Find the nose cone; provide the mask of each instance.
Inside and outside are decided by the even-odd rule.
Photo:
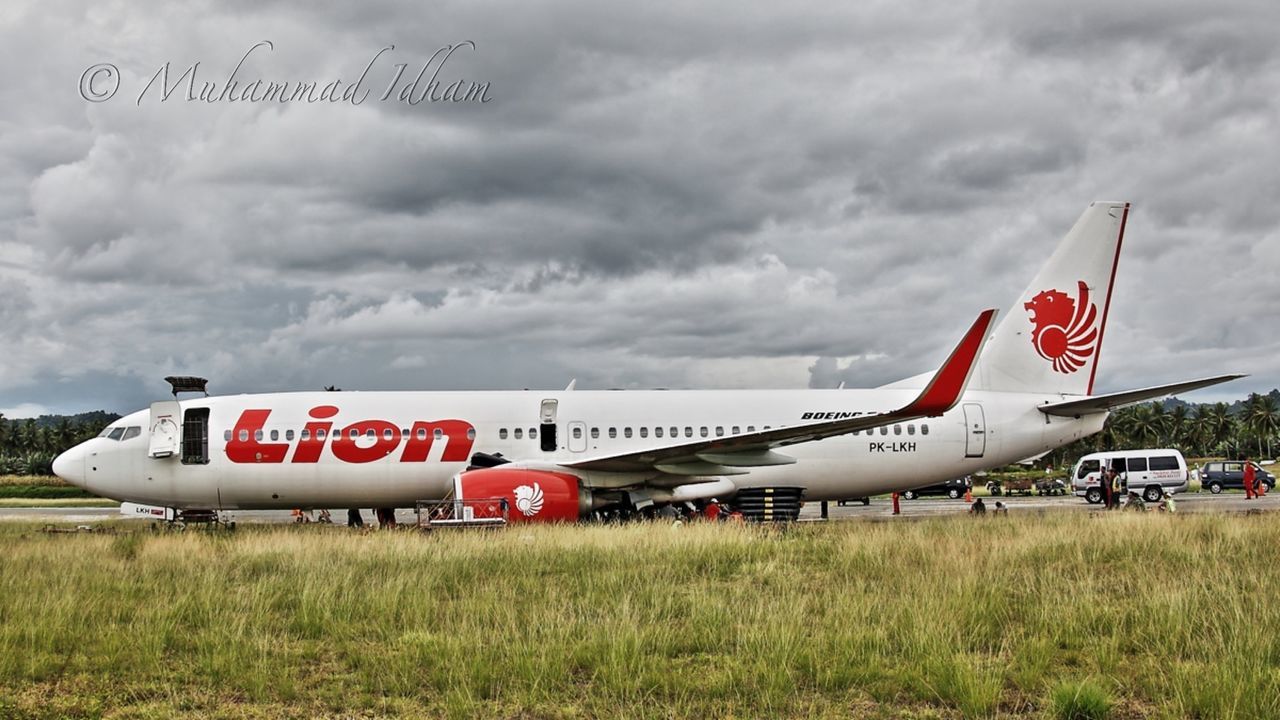
[[[62,479],[74,485],[83,486],[86,479],[85,465],[86,455],[83,445],[79,445],[64,452],[55,458],[52,467],[53,472]]]

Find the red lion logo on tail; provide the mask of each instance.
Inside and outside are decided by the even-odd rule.
[[[1033,325],[1032,342],[1037,352],[1045,359],[1051,361],[1055,371],[1066,374],[1073,373],[1083,367],[1089,357],[1093,355],[1099,334],[1094,325],[1097,318],[1097,306],[1089,301],[1089,289],[1083,281],[1078,281],[1078,300],[1074,300],[1064,292],[1054,289],[1041,292],[1023,306],[1031,313],[1030,321]]]

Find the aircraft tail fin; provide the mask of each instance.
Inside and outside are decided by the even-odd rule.
[[[1040,392],[1084,396],[1092,393],[1129,207],[1127,202],[1094,202],[1087,208],[1016,303],[1007,312],[986,345],[970,383],[972,389],[1018,392]]]

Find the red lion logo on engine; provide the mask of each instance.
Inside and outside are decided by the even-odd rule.
[[[1024,308],[1032,313],[1030,319],[1034,327],[1032,339],[1036,351],[1044,358],[1052,362],[1054,370],[1066,374],[1078,371],[1095,351],[1098,332],[1094,326],[1097,315],[1097,306],[1089,301],[1089,289],[1083,281],[1078,281],[1078,300],[1074,300],[1064,292],[1054,289],[1040,292],[1031,301],[1024,304]]]

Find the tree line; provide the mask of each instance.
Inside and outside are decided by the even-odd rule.
[[[52,460],[61,452],[97,435],[109,424],[121,416],[101,411],[70,415],[51,415],[25,419],[9,419],[0,414],[0,475],[52,475]]]
[[[1081,455],[1096,451],[1167,447],[1180,449],[1186,457],[1220,457],[1228,459],[1275,458],[1275,452],[1280,449],[1280,389],[1266,394],[1251,394],[1247,399],[1235,403],[1191,404],[1176,400],[1145,403],[1120,409],[1111,414],[1101,432],[1054,451],[1048,458],[1055,466],[1071,463]]]

